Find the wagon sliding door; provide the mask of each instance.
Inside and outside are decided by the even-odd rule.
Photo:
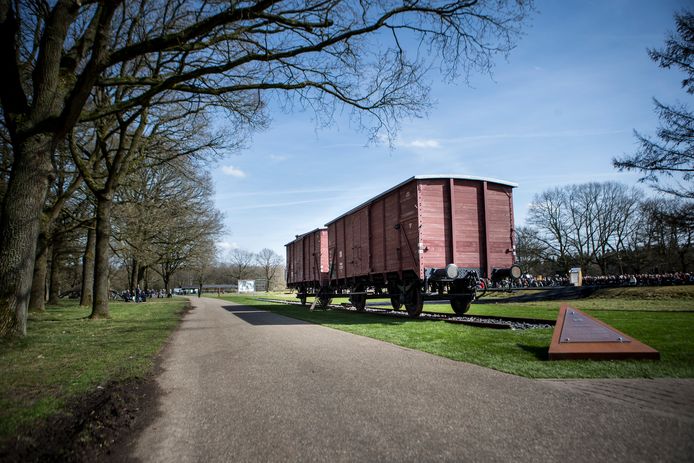
[[[454,261],[458,266],[466,268],[478,268],[483,276],[489,277],[492,268],[510,267],[513,263],[512,247],[513,219],[512,189],[507,186],[486,182],[455,180],[452,197],[452,226],[455,253]]]
[[[398,239],[400,251],[401,267],[403,271],[411,271],[420,278],[419,265],[418,247],[419,239],[419,223],[418,182],[410,182],[399,189],[399,221],[400,231]]]
[[[419,232],[419,224],[417,194],[417,182],[412,181],[406,184],[384,197],[380,198],[371,205],[371,222],[369,226],[371,230],[371,253],[374,271],[388,274],[410,272],[419,277],[419,258],[418,254]]]
[[[351,219],[352,247],[351,264],[351,269],[350,276],[363,276],[369,274],[369,252],[368,219],[368,209],[364,208],[349,216]]]
[[[485,222],[487,227],[486,236],[487,243],[486,254],[489,269],[496,268],[507,268],[514,264],[513,246],[514,230],[514,225],[512,195],[512,188],[502,185],[485,182],[486,189],[484,189],[486,218]]]
[[[345,263],[346,259],[345,252],[345,227],[344,218],[328,224],[329,256],[329,268],[330,272],[329,277],[331,281],[345,279],[346,271]]]

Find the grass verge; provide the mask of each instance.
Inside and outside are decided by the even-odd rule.
[[[71,413],[66,408],[78,398],[109,383],[142,379],[152,370],[154,358],[178,322],[187,302],[183,299],[155,300],[143,304],[123,303],[110,303],[111,320],[88,320],[89,310],[78,306],[76,302],[66,301],[57,306],[48,307],[46,312],[29,316],[27,335],[23,340],[0,341],[0,441],[12,436],[21,428],[25,428],[59,413]]]
[[[518,290],[508,293],[487,293],[471,307],[488,307],[494,305],[501,307],[508,305],[511,311],[517,311],[521,308],[556,310],[559,305],[563,302],[580,305],[582,309],[593,310],[668,311],[694,311],[694,285],[682,285],[678,286],[640,287],[598,288],[594,293],[587,297],[572,301],[549,300],[530,302],[507,302],[506,299],[525,295],[542,294],[542,291],[530,289],[526,290]],[[271,292],[269,293],[256,293],[254,297],[263,298],[297,301],[296,294],[288,292]],[[425,305],[425,310],[453,313],[448,303]],[[332,302],[337,304],[349,301],[347,297],[335,297]],[[383,302],[389,305],[389,299],[369,300],[369,302]],[[207,294],[208,297],[216,297],[216,294]]]
[[[479,328],[433,321],[403,319],[335,310],[317,310],[312,312],[303,307],[259,301],[255,297],[225,296],[224,299],[356,334],[362,335],[456,360],[472,363],[517,375],[535,378],[615,378],[694,377],[694,311],[668,311],[604,310],[592,310],[584,305],[585,300],[571,301],[574,306],[655,348],[661,352],[661,361],[591,361],[587,360],[547,361],[547,353],[553,329],[539,329],[516,331]],[[554,320],[561,302],[551,301],[541,303],[473,304],[470,314],[526,317]],[[623,303],[621,299],[615,299],[616,307]],[[434,305],[433,310],[445,307]]]

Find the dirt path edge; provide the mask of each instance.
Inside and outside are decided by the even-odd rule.
[[[0,441],[0,461],[9,463],[32,462],[76,462],[114,460],[113,451],[120,448],[156,417],[156,400],[160,391],[155,379],[161,368],[161,357],[184,316],[191,310],[190,301],[179,315],[179,323],[155,357],[153,369],[144,378],[133,378],[123,381],[111,381],[84,395],[71,399],[63,411],[22,428],[11,438]]]

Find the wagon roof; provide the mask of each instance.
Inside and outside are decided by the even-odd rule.
[[[295,239],[284,245],[288,246],[301,239],[308,235],[312,234],[318,231],[325,230],[327,229],[324,227],[318,227],[318,228],[302,234],[300,235],[296,235]]]
[[[484,177],[465,175],[451,174],[447,175],[443,174],[437,175],[416,175],[402,182],[357,206],[329,222],[325,224],[327,226],[348,215],[364,207],[378,199],[390,193],[404,185],[412,181],[417,180],[442,179],[452,179],[465,180],[482,181],[509,186],[513,188],[518,187],[518,184],[511,182],[488,177]]]

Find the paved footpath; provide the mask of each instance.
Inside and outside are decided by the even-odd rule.
[[[439,357],[215,299],[192,299],[194,309],[188,314],[163,355],[163,373],[156,379],[162,390],[156,418],[126,450],[132,460],[170,462],[207,461],[227,462],[390,461],[694,461],[694,382],[690,380],[607,382],[535,381]],[[629,398],[612,397],[623,385]],[[670,391],[665,399],[658,397],[658,390]],[[680,405],[660,407],[658,401]]]

